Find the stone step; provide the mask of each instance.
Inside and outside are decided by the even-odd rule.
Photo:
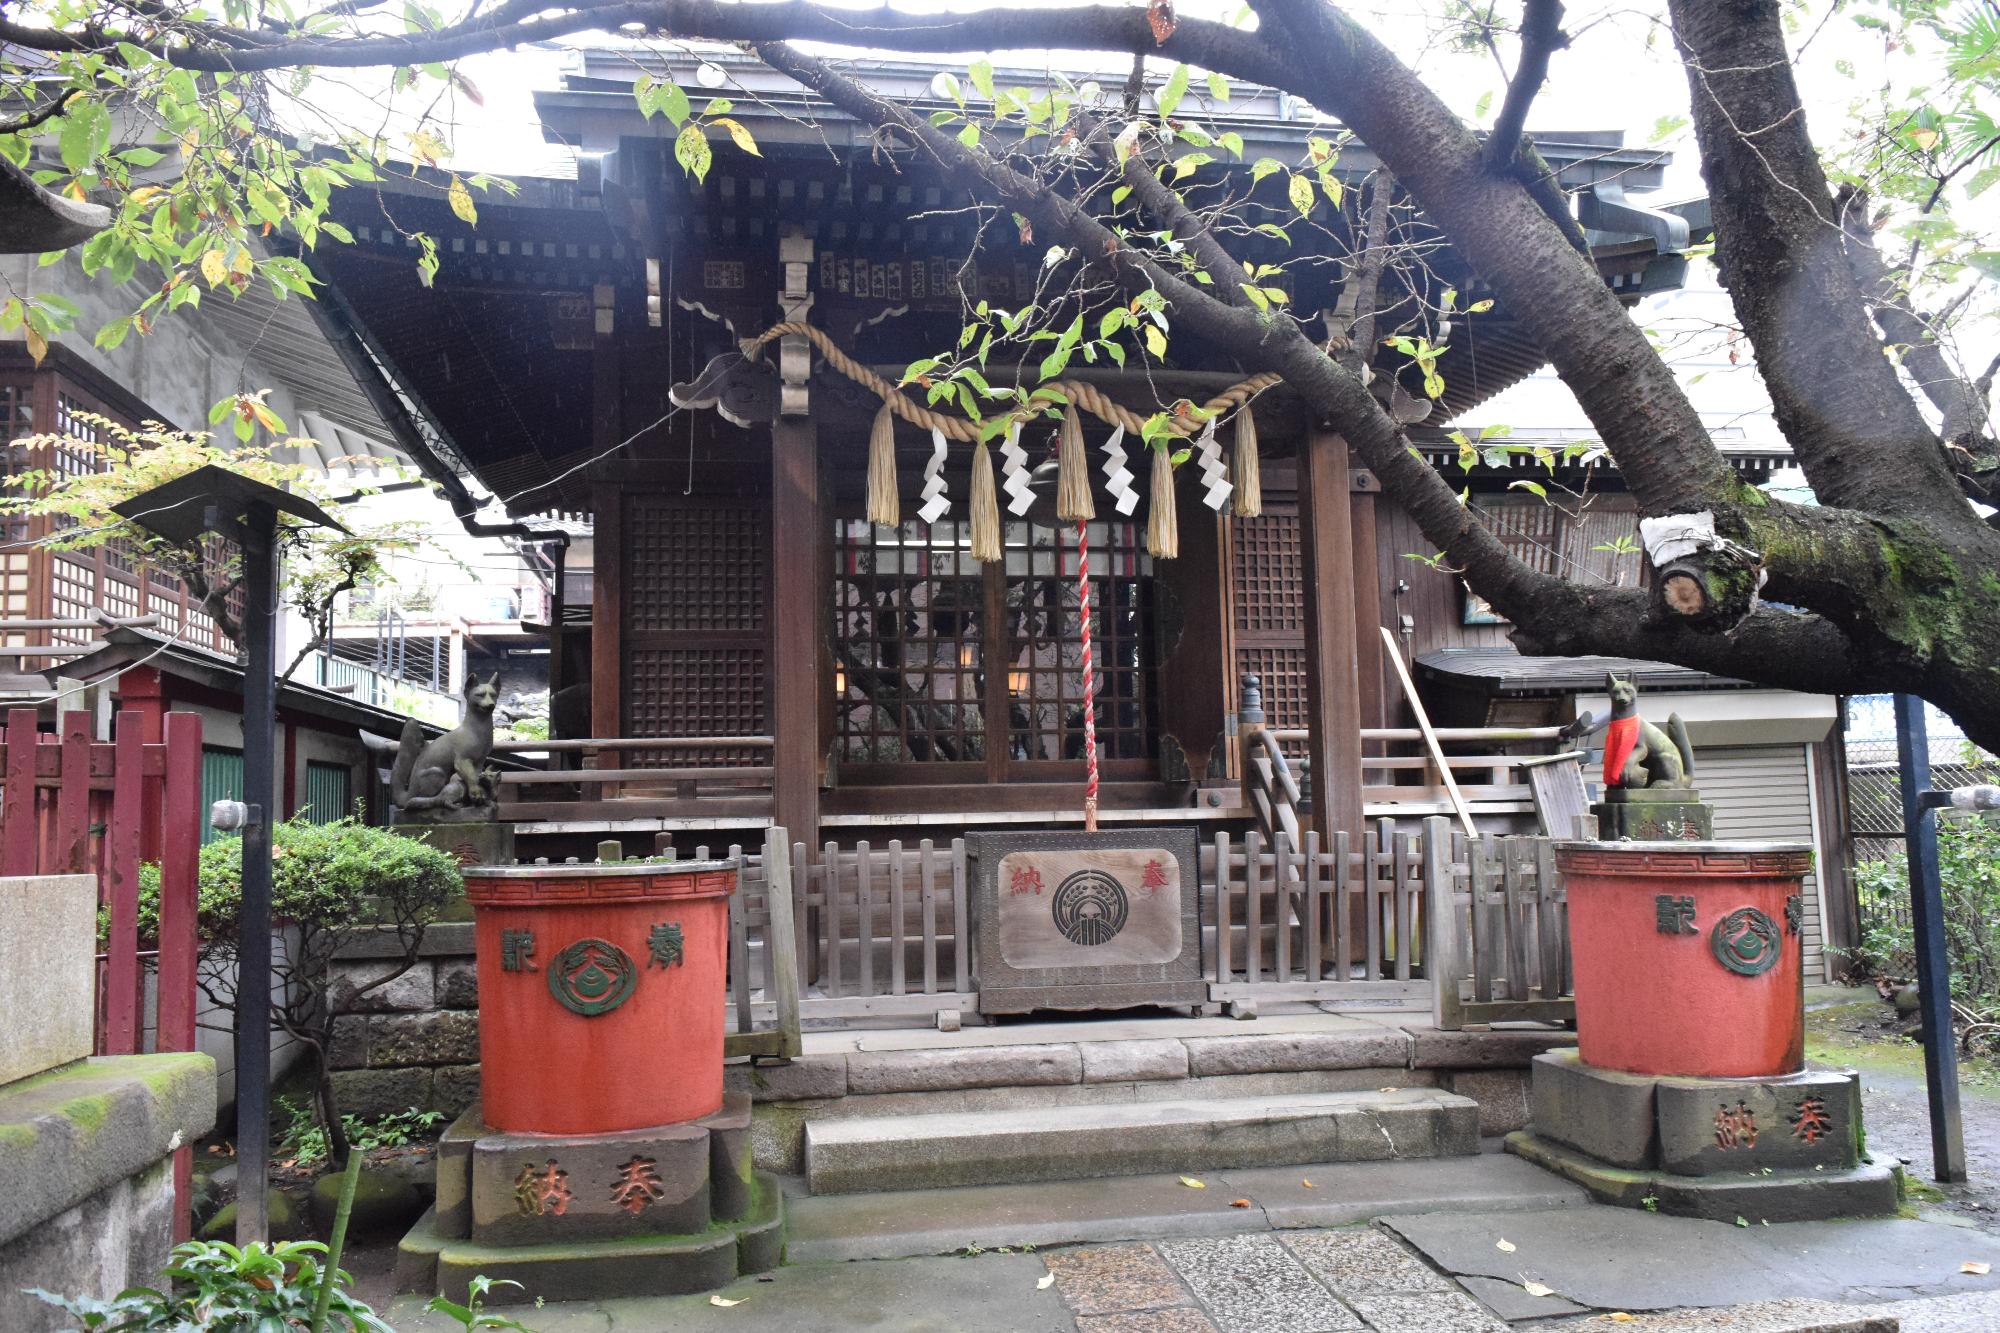
[[[1389,1213],[1530,1211],[1591,1205],[1584,1189],[1513,1156],[1484,1150],[1475,1156],[1369,1162],[1299,1164],[1200,1172],[1203,1189],[1188,1188],[1177,1173],[1107,1179],[1002,1184],[870,1194],[807,1196],[803,1179],[786,1181],[786,1262],[806,1264],[909,1257],[1008,1248],[1236,1234],[1274,1229],[1337,1227],[1361,1223]]]
[[[1239,1167],[1469,1155],[1478,1151],[1478,1107],[1471,1099],[1431,1088],[1395,1088],[1382,1090],[891,1116],[812,1121],[805,1126],[804,1169],[813,1194],[838,1194],[1196,1171]]]

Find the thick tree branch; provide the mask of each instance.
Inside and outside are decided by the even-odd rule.
[[[1485,148],[1490,169],[1503,172],[1512,168],[1521,147],[1526,116],[1548,75],[1551,56],[1569,43],[1560,27],[1564,7],[1560,0],[1527,0],[1520,36],[1521,55]]]
[[[1897,355],[1915,384],[1940,414],[1942,440],[1950,466],[1966,495],[1990,505],[2000,505],[2000,444],[1991,431],[1989,408],[1993,369],[1968,380],[1954,369],[1933,332],[1949,314],[1928,322],[1913,309],[1897,275],[1892,273],[1875,243],[1868,221],[1869,201],[1866,192],[1843,185],[1835,203],[1843,228],[1847,260],[1889,351]]]
[[[1679,384],[1587,257],[1578,251],[1517,180],[1489,172],[1482,145],[1422,81],[1365,29],[1323,0],[1254,0],[1268,38],[1291,52],[1306,78],[1287,87],[1337,115],[1373,148],[1430,219],[1440,225],[1493,286],[1505,309],[1526,327],[1581,403],[1647,513],[1658,515],[1712,509],[1730,523],[1739,487]]]
[[[1944,515],[1953,504],[1970,520],[1933,434],[1880,350],[1844,254],[1843,236],[1818,154],[1810,140],[1784,37],[1778,0],[1671,0],[1670,7],[1689,82],[1693,117],[1717,227],[1718,259],[1735,308],[1753,347],[1778,420],[1817,496],[1826,504],[1864,506],[1879,512]]]

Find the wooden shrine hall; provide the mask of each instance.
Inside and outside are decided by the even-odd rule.
[[[518,177],[518,194],[480,196],[476,228],[453,218],[440,181],[344,191],[339,213],[356,240],[308,257],[328,285],[321,314],[410,450],[481,529],[531,540],[569,533],[547,626],[556,730],[541,770],[508,773],[503,812],[546,854],[586,854],[605,836],[642,851],[663,833],[684,847],[754,840],[775,824],[810,847],[954,838],[969,829],[1078,822],[1084,724],[1076,531],[1054,520],[1054,422],[1031,422],[1021,436],[1032,502],[1003,516],[1000,559],[972,560],[967,515],[971,446],[952,441],[939,469],[946,505],[934,523],[919,518],[935,442],[905,423],[894,436],[902,522],[867,522],[864,496],[877,397],[803,337],[774,339],[754,367],[725,356],[781,319],[806,321],[851,361],[889,379],[955,345],[973,305],[1017,309],[1036,299],[1047,250],[749,57],[721,51],[706,59],[762,155],[717,138],[704,181],[680,169],[666,118],[641,115],[633,79],[671,75],[701,101],[696,67],[610,49],[585,51],[561,88],[536,98],[549,140],[575,149],[574,176]],[[1148,556],[1149,455],[1134,436],[1126,445],[1139,507],[1122,514],[1099,466],[1109,426],[1085,416],[1098,516],[1087,528],[1104,826],[1190,821],[1219,833],[1362,834],[1372,816],[1445,812],[1397,664],[1438,648],[1505,644],[1505,629],[1444,569],[1406,515],[1280,385],[1253,399],[1263,512],[1249,518],[1207,508],[1195,464],[1176,470],[1177,559]],[[1491,295],[1455,252],[1410,212],[1382,284],[1383,326],[1442,342],[1443,393],[1413,434],[1519,551],[1611,582],[1641,579],[1632,506],[1600,451],[1559,451],[1558,477],[1591,497],[1571,513],[1507,484],[1539,467],[1527,445],[1488,452],[1463,474],[1448,424],[1543,363],[1503,306],[1462,314]],[[1689,222],[1632,200],[1659,185],[1664,157],[1603,134],[1539,135],[1538,147],[1573,195],[1605,281],[1629,302],[1680,284]],[[1363,144],[1339,147],[1345,206],[1320,198],[1294,249],[1266,237],[1245,248],[1251,262],[1287,262],[1293,309],[1334,309],[1361,199],[1377,165]],[[1200,114],[1212,132],[1242,136],[1242,159],[1203,163],[1192,177],[1247,186],[1250,162],[1300,160],[1311,136],[1345,137],[1294,100],[1246,87]],[[1549,752],[1557,716],[1488,735],[1476,726],[1439,734],[1463,751],[1462,802],[1503,829],[1532,827],[1520,757]],[[1074,363],[1064,374],[1143,416],[1176,398],[1204,401],[1250,373],[1177,335],[1165,363]],[[950,106],[928,90],[934,66],[863,62],[864,79],[926,112]],[[1421,376],[1402,352],[1379,348],[1377,380],[1422,410]],[[1032,385],[1044,342],[1018,367],[995,353],[986,379]],[[417,230],[439,238],[435,281],[419,280]],[[1001,71],[1002,84],[1048,78]]]

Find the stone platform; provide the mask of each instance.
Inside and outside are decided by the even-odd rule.
[[[662,1295],[713,1289],[745,1274],[776,1267],[782,1251],[782,1199],[774,1180],[751,1166],[751,1099],[741,1092],[728,1094],[718,1112],[696,1120],[611,1134],[549,1135],[503,1132],[485,1125],[477,1103],[448,1128],[437,1147],[437,1203],[405,1238],[399,1250],[398,1283],[402,1289],[459,1295],[476,1273],[522,1284],[494,1291],[493,1300],[575,1299],[583,1296]]]
[[[1507,1136],[1508,1150],[1581,1184],[1602,1202],[1709,1220],[1791,1221],[1894,1213],[1900,1201],[1897,1172],[1861,1161],[1860,1078],[1850,1070],[1814,1071],[1769,1078],[1714,1078],[1637,1075],[1585,1066],[1574,1051],[1549,1051],[1533,1058],[1529,1128]]]

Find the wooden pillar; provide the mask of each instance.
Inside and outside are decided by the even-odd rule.
[[[595,738],[617,738],[623,735],[622,690],[624,657],[622,641],[625,550],[622,542],[623,490],[619,485],[599,481],[593,487],[593,596],[591,617],[590,732]],[[592,445],[600,456],[622,438],[620,354],[616,338],[616,307],[596,292],[594,317]],[[620,752],[606,751],[599,754],[594,767],[618,767],[624,760]]]
[[[1317,427],[1310,432],[1298,465],[1298,495],[1306,629],[1306,700],[1315,825],[1324,840],[1343,830],[1359,837],[1363,831],[1360,758],[1361,707],[1355,648],[1356,612],[1354,556],[1347,447],[1343,438]]]
[[[820,596],[823,550],[816,426],[810,417],[779,417],[772,426],[772,577],[771,722],[774,740],[774,822],[786,828],[794,839],[814,843],[818,832],[819,744],[821,706],[820,647],[825,610]]]
[[[825,692],[821,675],[823,627],[828,617],[825,576],[826,557],[816,427],[809,408],[810,353],[803,337],[791,336],[779,341],[780,413],[772,425],[772,475],[771,722],[773,738],[773,819],[794,841],[818,842],[821,728]],[[785,319],[805,319],[813,301],[809,280],[814,252],[810,237],[786,234],[778,243],[784,283],[777,300]]]
[[[1380,637],[1382,580],[1377,545],[1376,507],[1381,485],[1375,476],[1350,458],[1349,475],[1350,482],[1353,582],[1355,593],[1356,652],[1361,724],[1365,729],[1388,726],[1385,711],[1385,665]]]

